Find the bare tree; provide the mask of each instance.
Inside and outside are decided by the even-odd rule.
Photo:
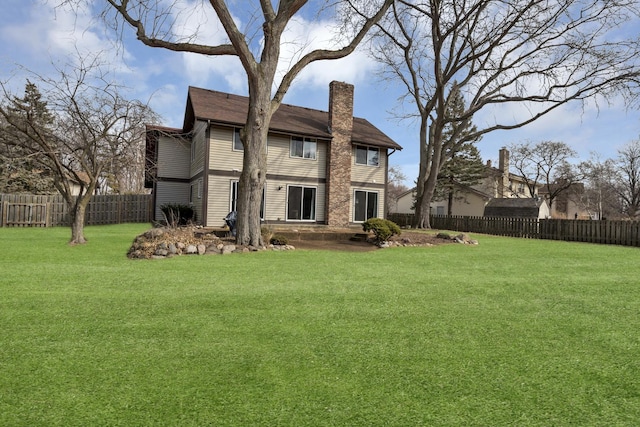
[[[596,219],[615,218],[619,216],[622,211],[616,189],[617,174],[615,162],[610,159],[602,160],[600,156],[596,153],[591,153],[590,159],[579,164],[580,169],[586,185],[585,191],[580,201],[582,206]]]
[[[69,208],[71,220],[71,244],[85,244],[84,227],[86,207],[113,159],[127,152],[131,145],[143,138],[145,122],[153,122],[157,118],[148,107],[140,102],[127,100],[122,94],[123,89],[111,83],[102,69],[98,58],[94,57],[87,62],[81,62],[67,70],[59,68],[57,78],[36,77],[38,85],[28,81],[23,99],[12,95],[4,82],[0,84],[5,97],[0,107],[0,114],[6,123],[0,130],[0,143],[18,148],[45,169],[51,172],[55,186],[65,200]]]
[[[419,124],[420,170],[417,182],[416,227],[429,227],[429,205],[434,192],[439,170],[446,158],[445,149],[449,143],[442,133],[449,122],[467,123],[481,111],[491,114],[492,119],[483,124],[476,121],[477,131],[459,139],[458,144],[492,131],[519,128],[540,118],[573,101],[582,102],[599,96],[606,97],[621,95],[631,102],[638,94],[640,40],[635,31],[627,38],[610,36],[625,25],[637,25],[638,13],[636,0],[609,1],[603,0],[563,0],[552,2],[540,0],[518,0],[506,2],[490,0],[428,0],[413,2],[400,0],[394,3],[392,18],[379,24],[379,43],[374,52],[375,57],[387,67],[383,79],[400,80],[406,92],[400,100],[413,106],[407,113],[400,114],[399,118],[416,118]],[[447,116],[446,109],[455,85],[466,99],[466,109],[455,117]]]
[[[112,151],[109,156],[110,160],[105,172],[106,178],[104,188],[108,193],[123,194],[139,194],[145,191],[144,183],[145,175],[145,145],[144,134],[140,134],[139,140],[132,140],[128,146],[124,147],[117,147],[116,152]]]
[[[640,140],[636,140],[626,145],[618,151],[618,157],[616,161],[617,171],[617,186],[616,184],[617,193],[622,202],[623,213],[627,218],[634,219],[640,218]]]
[[[397,199],[401,194],[409,189],[404,183],[407,178],[398,165],[391,165],[388,170],[388,174],[386,196],[388,212],[397,212]]]
[[[556,198],[577,183],[583,178],[578,169],[569,163],[569,159],[577,156],[576,152],[566,144],[561,142],[545,141],[533,144],[532,142],[513,144],[509,147],[510,153],[510,164],[524,181],[529,190],[529,194],[534,195],[538,194],[538,189],[542,188],[551,209]]]
[[[341,34],[344,39],[340,47],[333,49],[317,49],[300,56],[288,69],[276,87],[276,80],[281,53],[282,37],[288,24],[307,4],[309,0],[287,0],[277,2],[275,6],[271,1],[261,0],[258,8],[255,3],[212,0],[180,9],[177,2],[160,2],[153,0],[108,0],[102,15],[106,21],[120,36],[127,26],[134,29],[138,40],[148,46],[179,52],[190,52],[210,56],[236,56],[246,73],[249,92],[249,109],[246,123],[240,134],[244,149],[243,169],[240,176],[238,202],[237,243],[246,245],[262,246],[260,215],[261,198],[267,172],[266,151],[267,136],[272,115],[279,107],[292,82],[304,68],[315,61],[343,58],[355,50],[371,28],[386,12],[393,0],[380,0],[357,3],[347,0],[316,6],[326,12],[332,10],[346,17]],[[203,11],[199,7],[212,7],[225,32],[226,40],[220,43],[209,43],[198,36],[198,28],[185,36],[176,17],[187,15],[195,16]],[[240,28],[232,10],[234,4],[237,11],[244,11],[251,14],[244,28]],[[64,0],[59,3],[84,3],[86,0]]]

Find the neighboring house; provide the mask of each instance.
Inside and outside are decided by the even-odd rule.
[[[555,197],[551,206],[550,213],[551,218],[560,219],[593,219],[591,214],[585,207],[583,200],[585,191],[583,183],[574,183]],[[539,191],[540,195],[548,200],[549,191],[553,192],[557,189],[556,184],[552,184],[548,187],[543,185]]]
[[[509,172],[509,151],[503,147],[499,152],[499,163],[498,168],[492,167],[491,161],[487,161],[485,169],[485,177],[476,185],[471,187],[460,184],[453,201],[452,215],[463,216],[483,216],[487,204],[494,198],[520,198],[529,199],[533,197],[523,178]],[[414,213],[413,207],[415,196],[415,188],[400,195],[397,201],[397,213]],[[430,206],[431,213],[437,215],[446,215],[448,210],[448,200],[433,200]]]
[[[90,181],[88,174],[81,171],[76,173],[79,178],[82,182],[82,186],[74,177],[69,177],[70,187],[71,191],[71,195],[76,196],[80,194],[81,186],[87,187],[89,185]],[[94,195],[103,194],[108,194],[111,190],[109,186],[106,178],[100,177],[98,180],[95,191],[94,190]]]
[[[386,189],[389,155],[402,148],[365,119],[353,117],[353,85],[332,81],[330,87],[329,112],[282,104],[272,117],[267,145],[267,173],[261,215],[263,220],[271,224],[323,224],[339,227],[362,222],[371,217],[384,217],[386,210]],[[243,147],[238,134],[246,120],[249,102],[247,97],[198,88],[189,87],[183,127],[179,129],[154,126],[147,127],[147,168],[146,185],[153,188],[156,220],[162,220],[160,206],[170,203],[191,204],[196,212],[197,222],[205,226],[219,226],[224,224],[223,218],[231,211],[236,210],[238,183],[243,164]]]
[[[494,198],[487,203],[484,210],[484,216],[489,217],[529,218],[536,218],[543,219],[549,217],[549,208],[547,202],[542,198]]]

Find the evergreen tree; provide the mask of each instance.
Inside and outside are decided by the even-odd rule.
[[[7,106],[7,112],[11,116],[10,121],[19,127],[21,131],[17,132],[8,125],[6,120],[1,120],[0,131],[7,137],[19,140],[19,143],[10,145],[0,144],[0,193],[21,193],[44,194],[56,192],[53,175],[44,158],[33,156],[33,150],[29,149],[32,144],[31,138],[26,135],[32,136],[49,133],[53,123],[53,117],[36,85],[27,80],[24,97],[13,96]]]
[[[450,121],[443,131],[444,146],[443,155],[444,162],[441,166],[433,199],[440,200],[448,200],[448,215],[452,214],[453,200],[467,187],[471,187],[478,184],[484,176],[485,168],[478,149],[474,144],[480,140],[480,137],[462,143],[468,136],[477,132],[476,127],[469,121],[460,122],[455,119],[463,115],[466,109],[458,84],[454,83],[449,101],[447,105],[446,113]]]

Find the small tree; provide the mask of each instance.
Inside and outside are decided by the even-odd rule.
[[[0,116],[5,120],[0,132],[0,142],[6,146],[18,149],[51,173],[56,188],[63,197],[69,209],[71,220],[71,244],[81,244],[87,242],[84,233],[85,211],[96,188],[112,161],[144,136],[144,123],[156,121],[156,115],[144,104],[126,99],[122,94],[122,88],[108,81],[97,58],[93,58],[87,63],[81,61],[69,71],[58,68],[58,79],[38,77],[40,88],[33,83],[27,82],[24,98],[12,95],[5,84],[0,84],[6,98],[0,105]]]
[[[616,162],[617,182],[616,188],[617,194],[622,202],[622,213],[630,219],[638,219],[640,216],[640,139],[629,143],[619,150]]]
[[[541,186],[545,189],[550,209],[557,197],[582,180],[580,170],[569,163],[569,159],[577,156],[576,152],[564,142],[543,141],[535,144],[531,142],[510,145],[510,165],[525,182],[531,195],[537,194],[537,189]]]
[[[614,218],[618,217],[622,211],[622,209],[616,188],[617,174],[615,162],[610,159],[602,160],[597,153],[592,153],[591,158],[587,161],[582,162],[579,166],[581,173],[585,180],[586,186],[585,191],[581,199],[581,205],[597,219]]]
[[[397,209],[397,199],[402,193],[408,190],[408,188],[404,183],[407,179],[405,174],[401,170],[399,166],[395,165],[389,167],[388,174],[386,197],[388,205],[388,212],[395,212]]]
[[[486,172],[485,167],[477,147],[471,143],[464,143],[454,154],[446,154],[451,157],[445,162],[440,171],[434,197],[435,200],[447,200],[448,206],[448,215],[452,215],[453,202],[456,198],[460,198],[462,193],[467,189],[480,183]]]

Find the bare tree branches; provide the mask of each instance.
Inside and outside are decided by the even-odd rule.
[[[534,195],[538,193],[538,188],[543,188],[551,209],[556,198],[561,194],[582,180],[583,176],[578,169],[569,163],[569,159],[576,157],[577,153],[565,143],[552,141],[542,141],[535,144],[530,142],[513,144],[509,147],[510,155],[510,164],[519,176],[523,179],[529,190],[529,194]]]
[[[383,21],[377,26],[381,41],[373,55],[388,68],[383,78],[398,79],[405,86],[406,94],[402,101],[410,101],[415,107],[414,116],[421,122],[421,172],[418,182],[418,196],[423,212],[419,212],[422,224],[428,221],[428,210],[435,172],[441,163],[441,131],[448,122],[476,119],[477,131],[467,136],[472,139],[493,131],[519,128],[535,121],[569,102],[582,102],[595,97],[610,98],[618,95],[630,102],[637,97],[640,72],[640,38],[635,31],[612,37],[623,26],[639,22],[636,2],[632,0],[563,0],[551,3],[543,0],[518,0],[506,2],[498,0],[430,0],[415,2],[400,0],[394,6],[392,18]],[[446,118],[443,112],[455,83],[466,98],[467,108],[456,118]],[[485,122],[479,123],[477,119],[481,111]]]
[[[277,2],[277,10],[271,1],[259,0],[259,10],[255,3],[243,3],[243,8],[251,8],[249,22],[254,28],[242,27],[240,21],[233,14],[229,2],[221,0],[212,0],[208,2],[215,13],[224,32],[224,37],[219,34],[212,40],[203,41],[199,35],[201,27],[184,18],[198,9],[206,15],[205,3],[181,5],[178,1],[160,2],[152,0],[109,0],[101,13],[104,20],[118,35],[126,25],[133,28],[138,39],[147,46],[212,56],[231,55],[238,57],[246,73],[249,89],[249,111],[246,124],[240,134],[244,145],[244,158],[239,187],[237,241],[242,244],[257,246],[262,244],[259,214],[267,163],[264,156],[267,134],[272,115],[279,107],[283,98],[294,80],[304,68],[315,61],[342,58],[352,53],[371,28],[386,12],[393,0],[381,0],[363,2],[371,13],[365,15],[351,0],[332,3],[328,9],[336,10],[341,4],[355,16],[357,25],[345,44],[334,49],[317,49],[307,53],[292,64],[280,82],[276,84],[276,75],[279,65],[283,33],[293,17],[301,12],[309,0],[284,0]],[[63,0],[62,3],[80,3],[85,0]]]
[[[72,218],[72,243],[84,243],[84,211],[105,174],[114,174],[119,172],[143,139],[145,122],[153,122],[156,118],[154,113],[144,104],[126,99],[122,94],[122,88],[110,82],[97,57],[79,61],[79,65],[71,69],[59,68],[57,78],[35,76],[38,85],[28,82],[24,97],[20,98],[10,93],[4,83],[0,84],[5,98],[0,107],[0,114],[5,124],[0,131],[0,142],[8,146],[16,146],[52,173],[55,185],[69,206]]]
[[[622,202],[623,213],[629,218],[636,219],[640,216],[640,140],[636,140],[628,144],[618,151],[618,157],[616,163],[617,170],[616,183],[615,187],[617,194]]]

